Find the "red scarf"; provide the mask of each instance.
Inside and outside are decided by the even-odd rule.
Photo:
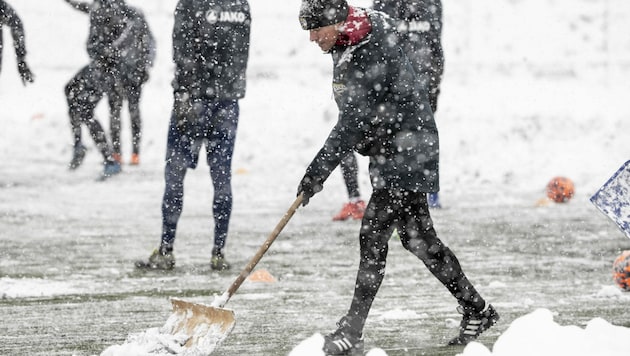
[[[340,29],[340,33],[335,44],[345,46],[354,45],[362,41],[371,31],[372,27],[367,14],[365,10],[349,6],[348,9],[348,16]]]

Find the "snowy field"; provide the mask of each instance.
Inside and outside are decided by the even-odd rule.
[[[617,227],[594,208],[588,199],[630,155],[630,36],[630,3],[624,0],[482,0],[465,2],[444,0],[446,70],[436,117],[441,137],[441,197],[444,209],[432,211],[438,233],[458,256],[468,276],[501,314],[500,322],[467,348],[441,346],[455,334],[459,317],[449,293],[396,240],[392,240],[386,276],[365,329],[366,349],[372,355],[550,355],[599,356],[622,355],[617,340],[627,340],[630,326],[630,294],[618,290],[611,281],[611,262],[630,242]],[[157,61],[143,95],[144,137],[140,167],[124,166],[122,174],[104,183],[94,182],[101,169],[100,156],[89,138],[87,159],[80,169],[70,173],[71,139],[63,86],[87,61],[85,46],[89,19],[60,0],[8,0],[25,22],[28,61],[36,77],[34,85],[21,86],[7,30],[0,86],[0,243],[0,355],[98,355],[110,346],[123,344],[129,335],[163,325],[171,313],[170,296],[207,304],[230,285],[293,201],[300,177],[337,118],[330,85],[331,62],[298,26],[299,0],[251,0],[253,21],[247,98],[243,99],[234,162],[234,209],[226,253],[236,270],[219,273],[210,270],[212,187],[204,164],[187,175],[185,205],[175,248],[177,268],[169,273],[135,272],[132,261],[147,257],[159,242],[163,163],[171,104],[171,29],[175,0],[128,0],[144,10],[157,39]],[[316,348],[320,335],[330,332],[349,305],[358,261],[358,222],[331,223],[331,218],[347,197],[338,171],[306,208],[299,210],[259,265],[275,277],[276,283],[245,282],[227,306],[236,312],[237,326],[214,354],[229,356],[256,355],[318,355]],[[576,184],[576,196],[569,203],[537,206],[548,180],[557,175],[569,176]],[[123,117],[123,159],[129,161],[130,141],[128,116]],[[360,180],[364,198],[370,193],[366,160],[362,159]],[[107,127],[105,104],[98,107],[98,116]]]

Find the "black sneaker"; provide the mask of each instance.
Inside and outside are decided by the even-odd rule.
[[[448,345],[465,345],[474,340],[482,333],[495,324],[500,318],[498,314],[491,304],[486,304],[485,308],[479,312],[465,312],[461,306],[457,308],[459,313],[463,314],[463,318],[459,328],[459,335],[448,342]]]
[[[151,255],[147,260],[140,260],[135,262],[135,267],[139,269],[164,270],[172,270],[175,266],[175,259],[172,251],[167,252],[165,251],[160,251],[160,249],[155,249]]]
[[[78,144],[74,146],[73,152],[73,156],[68,166],[70,170],[74,170],[78,168],[82,164],[85,157],[86,153],[87,150],[85,146],[81,144]]]
[[[323,350],[326,356],[341,355],[363,355],[364,343],[361,332],[352,327],[350,317],[345,316],[337,323],[338,329],[334,332],[324,337],[324,343]]]
[[[211,263],[211,269],[220,271],[229,270],[231,267],[230,263],[226,260],[221,250],[215,247],[212,251]]]

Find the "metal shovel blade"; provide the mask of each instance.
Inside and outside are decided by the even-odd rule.
[[[186,351],[182,354],[208,355],[228,336],[235,324],[235,319],[234,312],[231,310],[197,303],[193,303],[178,299],[173,298],[171,301],[173,308],[173,312],[162,329],[163,331],[172,335],[186,335],[187,341],[183,346]]]

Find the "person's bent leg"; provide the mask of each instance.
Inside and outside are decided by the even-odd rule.
[[[94,116],[94,112],[97,104],[103,97],[106,91],[110,86],[113,74],[103,72],[97,65],[91,64],[82,69],[78,75],[73,79],[74,83],[70,88],[67,88],[71,114],[74,118],[87,126],[90,134],[104,158],[104,169],[99,179],[104,179],[121,172],[120,164],[114,161],[112,156],[112,152],[105,133],[101,125]]]
[[[476,309],[483,306],[485,302],[467,278],[462,269],[458,260],[452,251],[437,237],[430,214],[425,193],[408,192],[405,196],[406,203],[409,207],[406,211],[406,215],[401,219],[399,232],[403,246],[422,261],[429,270],[451,293],[463,307]]]
[[[429,211],[425,193],[408,192],[406,196],[408,209],[403,210],[405,215],[401,218],[399,232],[402,244],[409,251],[420,259],[434,276],[444,285],[455,298],[460,306],[460,311],[464,316],[460,330],[460,335],[448,343],[451,344],[461,344],[466,343],[474,339],[485,330],[496,323],[499,317],[493,307],[484,300],[466,276],[455,254],[437,237]]]
[[[64,89],[65,94],[68,106],[68,112],[73,141],[73,155],[68,167],[73,170],[79,167],[83,162],[87,149],[82,142],[82,118],[85,114],[85,112],[89,112],[90,108],[86,108],[83,99],[86,95],[85,88],[86,77],[89,73],[89,67],[87,66],[79,71],[67,84]],[[91,105],[88,101],[86,105]]]

